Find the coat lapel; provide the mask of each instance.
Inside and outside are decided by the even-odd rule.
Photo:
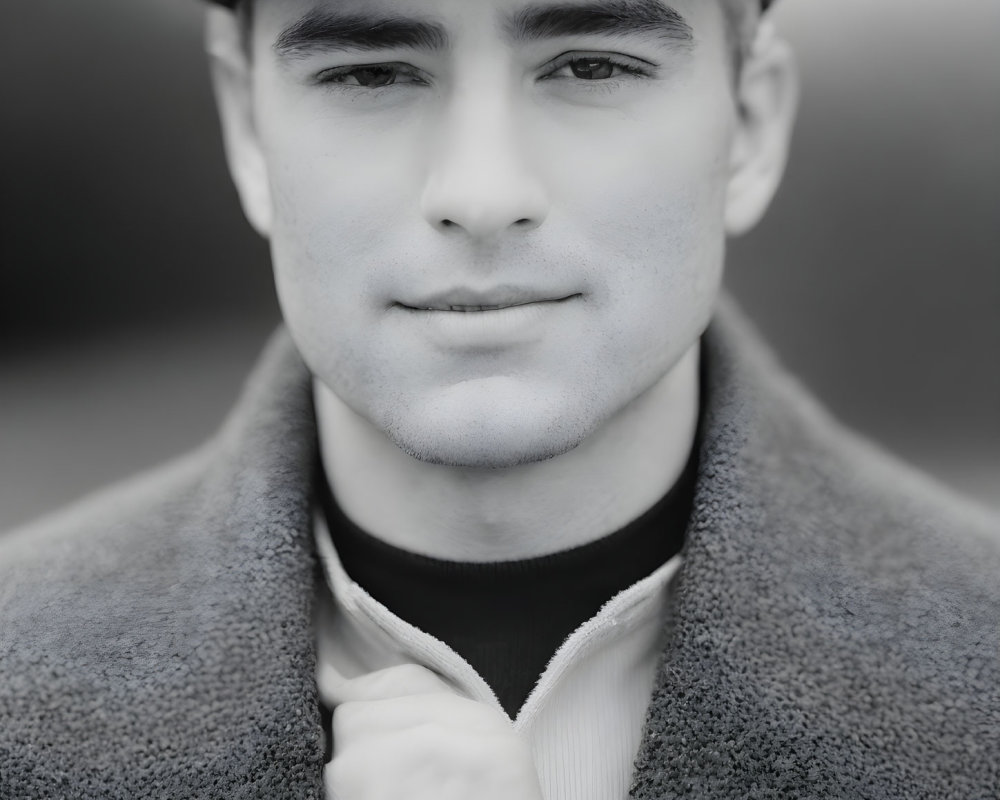
[[[835,424],[795,382],[777,366],[733,308],[725,308],[705,336],[707,406],[694,510],[663,651],[630,793],[634,800],[757,798],[979,797],[983,777],[997,771],[980,744],[986,731],[996,740],[995,707],[973,700],[996,692],[996,591],[981,564],[997,561],[995,542],[971,538],[973,517],[953,498]]]
[[[272,341],[241,400],[219,435],[192,458],[99,496],[5,543],[0,563],[0,720],[0,795],[7,797],[130,798],[321,798],[322,736],[314,676],[313,605],[319,585],[311,532],[310,499],[315,443],[308,375],[286,333]]]
[[[726,309],[704,338],[707,404],[696,498],[670,621],[668,644],[663,652],[631,792],[635,799],[683,797],[777,797],[785,791],[809,789],[805,796],[837,796],[836,776],[824,765],[822,734],[815,731],[797,698],[813,689],[800,671],[813,663],[802,648],[829,646],[818,629],[811,593],[802,591],[823,555],[816,536],[828,523],[810,504],[809,475],[815,466],[806,431],[817,421],[817,411],[800,398],[732,308]]]

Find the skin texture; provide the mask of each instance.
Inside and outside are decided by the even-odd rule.
[[[333,727],[334,755],[324,774],[328,796],[353,800],[376,800],[403,797],[419,800],[467,800],[474,797],[486,800],[541,800],[542,796],[530,751],[505,714],[459,695],[431,671],[416,665],[402,665],[346,680],[328,668],[319,674],[319,687],[326,703],[335,707]]]
[[[613,91],[569,79],[531,80],[542,65],[563,52],[563,44],[524,47],[517,53],[501,44],[481,4],[439,0],[431,5],[457,29],[454,55],[409,58],[434,79],[432,86],[406,84],[378,91],[308,86],[311,75],[332,63],[327,55],[272,70],[265,54],[259,58],[258,102],[275,108],[259,118],[269,164],[280,159],[283,176],[272,181],[271,239],[281,302],[308,364],[336,396],[419,460],[466,467],[501,468],[545,459],[569,451],[675,365],[704,328],[721,272],[723,186],[732,119],[722,52],[695,61],[637,37],[628,54],[663,63],[656,79],[618,78]],[[393,307],[461,287],[500,296],[509,284],[542,298],[577,297],[545,311],[538,326],[510,339],[478,334],[495,321],[470,317],[434,320]],[[675,95],[684,124],[663,124],[670,105],[646,103],[654,79],[661,93]],[[265,35],[279,23],[264,5],[254,21]],[[693,101],[702,109],[695,125],[685,106]],[[438,327],[467,327],[453,336],[438,335]],[[334,254],[338,279],[329,279]]]
[[[368,531],[400,547],[442,558],[480,561],[531,557],[582,544],[622,526],[655,503],[677,478],[692,446],[697,416],[698,339],[711,317],[721,278],[726,236],[751,228],[767,207],[783,169],[797,94],[789,50],[763,25],[734,86],[730,41],[720,5],[693,0],[674,4],[692,30],[690,41],[645,33],[576,35],[517,42],[504,36],[503,20],[525,8],[524,0],[339,0],[318,8],[414,15],[443,25],[449,44],[438,49],[309,49],[281,57],[273,44],[314,5],[306,0],[262,0],[255,5],[249,50],[233,14],[212,11],[208,38],[230,165],[248,219],[271,244],[277,288],[286,322],[314,377],[321,450],[334,493],[346,514]],[[384,797],[539,797],[530,755],[498,713],[441,689],[414,691],[405,675],[358,699],[345,689],[328,692],[335,709],[335,758],[327,776],[330,795],[345,800]],[[456,311],[450,307],[510,305],[518,308]],[[396,81],[380,88],[367,85],[374,75]],[[380,703],[358,713],[354,702]]]
[[[787,51],[774,39],[747,63],[736,99],[721,7],[691,0],[675,4],[693,30],[694,44],[685,48],[654,35],[579,36],[512,44],[503,38],[496,21],[523,8],[523,0],[415,0],[409,3],[342,1],[326,8],[393,11],[444,22],[452,45],[435,53],[402,48],[380,52],[318,51],[283,61],[272,47],[281,32],[313,7],[307,0],[273,0],[255,4],[249,64],[233,16],[220,11],[212,19],[210,39],[231,167],[249,220],[271,241],[277,286],[286,322],[317,380],[317,402],[325,464],[343,509],[366,529],[401,546],[434,555],[481,560],[539,554],[582,543],[620,526],[654,503],[676,478],[691,445],[696,413],[697,339],[709,319],[721,276],[725,235],[749,227],[763,212],[780,176],[795,101]],[[404,309],[442,295],[503,299],[510,286],[529,298],[568,300],[505,313],[420,313]],[[330,70],[382,63],[402,64],[420,78],[380,89],[321,82]],[[644,69],[642,77],[617,71],[608,81],[582,81],[556,60],[567,54],[602,54]]]

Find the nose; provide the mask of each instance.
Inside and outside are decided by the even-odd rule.
[[[500,93],[469,92],[467,97],[454,97],[435,132],[436,145],[433,149],[421,202],[424,219],[441,232],[461,232],[473,239],[490,239],[510,230],[529,230],[540,226],[548,214],[549,202],[537,169],[529,162],[530,134],[521,122],[514,101]]]

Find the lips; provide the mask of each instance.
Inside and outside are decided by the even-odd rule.
[[[401,307],[414,311],[430,311],[463,313],[495,311],[534,304],[563,302],[581,294],[513,287],[498,287],[488,291],[475,291],[467,289],[455,289],[409,301],[396,303]]]
[[[555,300],[538,300],[518,303],[514,303],[483,305],[450,304],[446,306],[442,305],[434,305],[415,307],[405,306],[411,310],[422,311],[439,311],[460,312],[464,313],[471,312],[494,311],[542,302],[552,302]]]

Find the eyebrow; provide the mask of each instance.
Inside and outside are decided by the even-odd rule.
[[[515,42],[532,41],[563,36],[600,35],[652,35],[688,45],[695,43],[692,28],[682,15],[659,0],[601,0],[585,4],[571,3],[529,6],[512,16],[505,25],[507,36]]]
[[[588,3],[537,4],[526,7],[507,18],[502,26],[505,37],[514,42],[528,42],[560,37],[588,35],[652,35],[689,45],[695,41],[691,27],[680,13],[658,0],[596,0]],[[401,48],[433,51],[446,49],[450,41],[442,24],[418,18],[391,16],[370,12],[345,14],[323,9],[313,9],[281,31],[272,46],[279,57],[290,59],[301,58],[321,50],[377,50]]]
[[[441,50],[448,46],[448,38],[444,28],[439,24],[419,19],[363,13],[345,15],[315,8],[284,29],[275,40],[273,47],[279,56],[292,59],[306,56],[317,50],[341,49],[350,50],[374,50],[399,48],[429,50]]]

